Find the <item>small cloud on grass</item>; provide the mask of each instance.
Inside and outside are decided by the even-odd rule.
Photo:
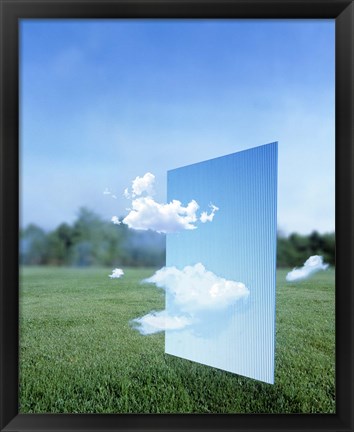
[[[295,268],[287,274],[286,279],[289,282],[298,281],[306,279],[315,273],[321,270],[326,270],[329,264],[323,263],[323,256],[314,255],[314,256],[309,257],[301,268]]]
[[[111,275],[108,276],[112,279],[119,278],[124,275],[124,273],[122,269],[117,268],[113,270]]]

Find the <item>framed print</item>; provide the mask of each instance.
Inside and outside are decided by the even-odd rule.
[[[2,431],[68,430],[316,430],[353,431],[353,318],[353,125],[353,32],[354,4],[350,1],[230,1],[226,2],[182,1],[41,2],[1,0],[1,366],[0,425]]]

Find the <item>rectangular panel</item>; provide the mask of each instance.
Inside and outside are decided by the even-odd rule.
[[[275,313],[276,248],[277,222],[276,218],[277,196],[277,142],[168,171],[168,203],[175,198],[185,204],[195,199],[201,210],[208,209],[210,214],[214,204],[218,209],[211,220],[197,221],[197,228],[167,235],[166,266],[174,266],[180,271],[189,265],[188,277],[183,280],[186,285],[190,284],[191,290],[186,292],[192,294],[196,283],[204,284],[209,293],[203,299],[196,297],[187,310],[178,311],[172,294],[166,294],[166,310],[169,315],[188,314],[191,324],[179,330],[167,330],[165,337],[165,352],[183,358],[270,383],[274,383]],[[241,289],[239,298],[235,293],[241,285],[234,282],[245,284],[248,295]]]

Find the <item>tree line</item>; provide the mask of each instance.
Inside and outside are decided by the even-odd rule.
[[[150,231],[138,231],[129,229],[125,224],[115,225],[105,220],[87,208],[81,208],[75,221],[71,224],[63,223],[53,230],[48,232],[34,224],[30,224],[25,228],[20,230],[20,263],[24,265],[86,266],[105,266],[109,267],[122,266],[148,266],[161,267],[165,265],[165,235]],[[277,245],[277,267],[290,267],[301,266],[310,255],[322,255],[325,262],[335,266],[335,233],[321,234],[315,231],[308,236],[295,233],[285,236],[278,232]]]
[[[314,230],[310,235],[302,235],[294,233],[286,237],[278,233],[277,244],[277,267],[296,267],[301,266],[311,255],[320,255],[324,257],[324,262],[330,264],[331,266],[335,266],[335,233],[329,233],[321,234]]]
[[[111,222],[105,221],[98,215],[86,208],[81,208],[76,219],[73,224],[61,223],[54,231],[47,232],[35,224],[30,224],[24,229],[20,231],[20,263],[26,265],[84,266],[105,266],[109,267],[120,266],[163,266],[165,262],[165,235],[150,231],[137,231],[129,229],[125,224],[115,225]]]

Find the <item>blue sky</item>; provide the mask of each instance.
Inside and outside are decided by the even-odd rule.
[[[207,20],[21,20],[20,68],[21,114],[20,120],[21,156],[21,217],[23,225],[34,222],[49,230],[64,221],[73,222],[79,206],[87,206],[109,220],[112,215],[126,215],[127,200],[121,194],[135,177],[151,171],[156,177],[156,200],[166,201],[167,170],[228,154],[274,141],[279,141],[278,222],[282,231],[307,233],[315,229],[324,232],[334,230],[334,20],[303,21]],[[118,196],[117,200],[102,194],[106,186]]]
[[[172,330],[166,331],[165,344],[167,353],[267,382],[274,383],[275,297],[277,210],[277,144],[273,143],[168,172],[168,199],[178,194],[188,201],[193,195],[201,206],[206,206],[210,199],[219,209],[211,222],[199,225],[195,230],[187,230],[167,235],[166,266],[175,266],[179,269],[200,263],[210,272],[227,280],[244,284],[250,295],[245,300],[243,295],[237,301],[228,302],[228,307],[221,310],[216,309],[218,299],[226,294],[228,290],[223,292],[224,281],[206,283],[211,278],[204,272],[189,272],[182,285],[188,287],[180,294],[177,288],[182,289],[176,284],[172,284],[171,290],[166,292],[166,312],[172,316],[191,311],[193,320],[187,327],[177,331]],[[220,289],[209,299],[214,308],[205,309],[211,285]],[[207,289],[199,294],[195,286],[205,285]],[[173,274],[166,277],[166,285],[174,281]],[[200,301],[204,307],[201,313],[195,310]],[[179,295],[181,305],[181,313],[176,305]],[[198,295],[193,296],[193,291],[197,291]]]

